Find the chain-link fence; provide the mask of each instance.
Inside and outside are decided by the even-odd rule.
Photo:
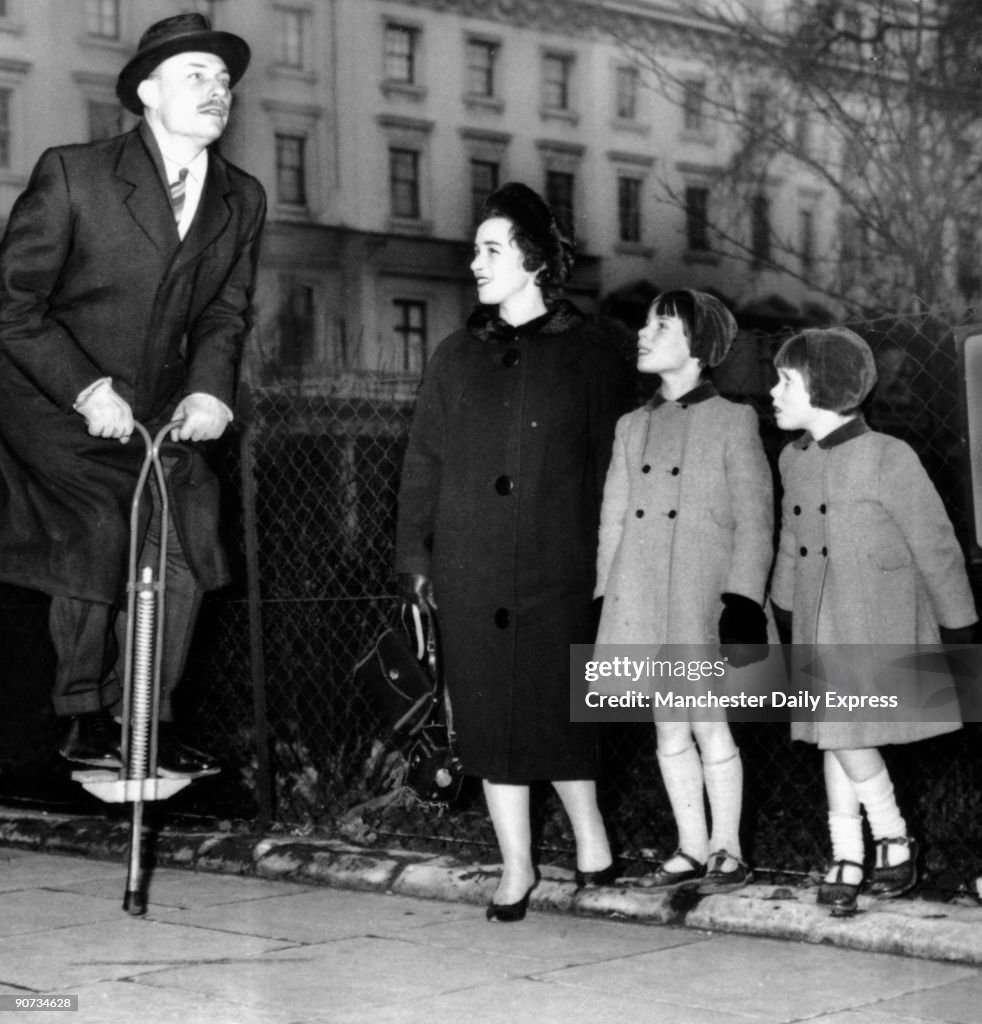
[[[477,780],[468,781],[460,806],[450,811],[421,806],[400,789],[401,753],[380,743],[372,710],[354,685],[353,668],[387,619],[394,601],[391,562],[399,473],[412,410],[413,384],[370,377],[346,382],[331,393],[307,393],[296,387],[254,389],[242,404],[235,429],[215,452],[226,491],[227,542],[235,564],[237,584],[207,599],[179,704],[194,740],[223,758],[223,774],[194,785],[168,802],[171,810],[295,828],[323,827],[365,840],[448,846],[493,860],[495,846]],[[902,437],[914,447],[939,490],[967,552],[972,553],[960,378],[951,323],[908,316],[851,325],[867,338],[877,354],[880,381],[866,414],[874,427]],[[76,804],[83,799],[56,757],[56,724],[49,707],[52,659],[46,636],[46,601],[37,595],[5,588],[0,593],[4,672],[0,799]],[[827,857],[825,804],[820,755],[813,747],[791,743],[786,725],[734,723],[746,765],[745,849],[759,869],[807,873]],[[930,881],[948,892],[967,886],[982,869],[975,859],[982,846],[980,726],[971,723],[958,734],[885,751],[912,828],[924,839]],[[605,725],[604,806],[621,856],[631,871],[672,852],[676,836],[655,757],[654,728],[642,725]],[[745,333],[717,379],[722,392],[757,407],[766,448],[773,459],[788,437],[774,427],[766,392],[773,380],[770,360],[781,337]],[[556,800],[543,790],[536,819],[543,858],[568,863],[574,842]]]

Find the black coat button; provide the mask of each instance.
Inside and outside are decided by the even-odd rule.
[[[673,467],[671,471],[671,475],[675,476],[679,475],[680,471],[680,468],[676,466],[677,467]]]
[[[793,508],[793,512],[796,516],[801,514],[801,507],[797,505],[796,504]]]
[[[511,619],[511,614],[508,609],[503,607],[496,610],[494,614],[494,621],[496,626],[501,629],[505,629],[510,625]]]
[[[800,552],[801,556],[807,556],[807,547],[803,546],[800,548]]]
[[[510,347],[504,354],[502,360],[503,365],[507,368],[513,368],[520,362],[520,354],[519,350]]]
[[[513,480],[507,475],[501,475],[496,480],[494,485],[497,493],[502,496],[506,496],[512,493],[514,486]]]
[[[636,517],[640,519],[641,518],[643,518],[645,514],[643,509],[638,509],[635,513]]]
[[[821,552],[823,556],[827,556],[828,555],[828,551],[827,547],[823,547]]]
[[[676,510],[672,510],[668,512],[668,518],[673,519],[677,516],[677,512]]]
[[[651,472],[651,468],[650,464],[644,464],[642,467],[642,472],[646,474]]]
[[[820,505],[819,510],[821,514],[826,514],[827,510],[827,507],[825,503],[824,503]]]

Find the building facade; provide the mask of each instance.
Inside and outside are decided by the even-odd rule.
[[[743,262],[720,256],[706,227],[714,182],[732,149],[725,127],[712,118],[713,69],[700,57],[687,4],[638,0],[203,0],[0,0],[0,216],[5,217],[45,146],[94,138],[132,125],[113,96],[116,75],[150,22],[194,8],[248,39],[254,60],[239,88],[223,153],[260,178],[270,194],[269,218],[257,297],[259,318],[246,369],[253,381],[358,390],[381,377],[412,382],[437,342],[463,321],[476,300],[469,268],[476,212],[487,193],[506,180],[521,179],[542,192],[577,235],[580,258],[571,294],[590,311],[612,293],[643,287],[709,287],[748,310],[775,295],[800,307],[810,298],[807,283],[782,276],[766,260],[770,240],[780,229],[800,233],[803,262],[826,246],[831,213],[819,184],[790,177],[768,182],[733,209],[734,228],[760,249],[760,260]],[[670,62],[683,90],[674,100],[653,85],[649,60]]]

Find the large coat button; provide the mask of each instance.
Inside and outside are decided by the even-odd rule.
[[[511,619],[511,614],[508,608],[498,608],[494,614],[494,621],[496,626],[501,629],[505,629],[510,625]]]
[[[507,475],[501,475],[496,480],[494,485],[497,493],[502,496],[506,496],[512,493],[514,489],[514,481]]]

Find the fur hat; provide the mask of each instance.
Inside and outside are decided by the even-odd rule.
[[[686,324],[690,337],[690,354],[709,367],[715,367],[724,360],[736,336],[738,328],[735,318],[723,302],[711,294],[690,289],[678,289],[660,294],[653,300],[651,308],[658,313],[671,313],[680,317]]]
[[[875,358],[867,342],[856,333],[844,327],[806,329],[788,339],[779,350],[774,361],[776,366],[799,370],[805,380],[812,405],[816,408],[849,414],[857,409],[875,386],[877,378]]]
[[[541,265],[538,282],[550,290],[558,289],[569,277],[573,263],[573,242],[562,233],[551,209],[538,193],[521,182],[510,182],[501,186],[487,197],[482,208],[481,221],[497,216],[510,220],[519,236],[518,244],[533,265]]]
[[[138,115],[143,115],[143,106],[137,91],[140,84],[165,60],[180,53],[191,52],[211,53],[221,58],[228,68],[231,87],[236,84],[247,68],[250,58],[250,48],[244,40],[231,33],[212,30],[210,21],[202,14],[188,13],[166,18],[150,26],[141,37],[136,54],[120,72],[116,87],[117,97],[126,109]]]
[[[550,238],[553,225],[553,216],[547,204],[534,190],[520,182],[508,182],[490,194],[484,201],[481,220],[496,216],[505,217],[539,246],[544,246]]]

